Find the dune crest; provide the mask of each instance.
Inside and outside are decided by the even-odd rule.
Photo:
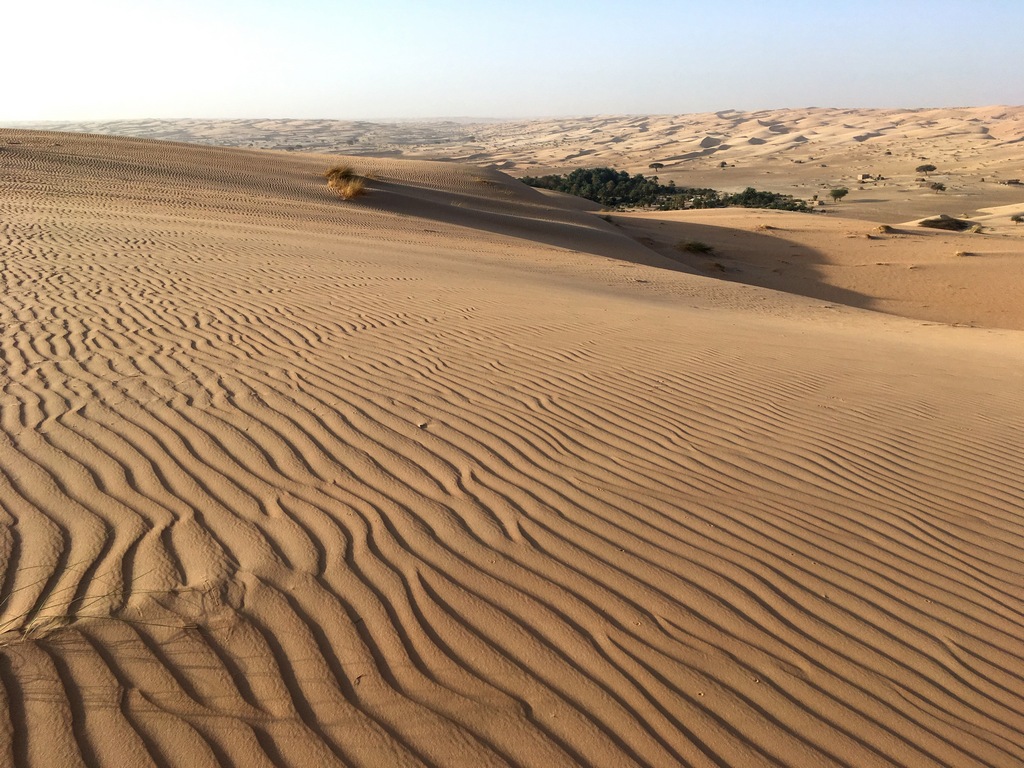
[[[1007,766],[1024,762],[1024,595],[1021,590],[1024,492],[1019,332],[933,326],[706,277],[638,243],[613,224],[494,172],[454,164],[349,158],[368,179],[365,196],[339,202],[321,177],[332,158],[81,135],[0,131],[3,356],[0,437],[0,623],[0,763],[7,765],[698,766]]]

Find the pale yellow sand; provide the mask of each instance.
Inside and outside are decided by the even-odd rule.
[[[1012,179],[1024,180],[1024,105],[965,108],[921,109],[859,109],[813,108],[670,115],[618,115],[476,122],[444,120],[385,123],[320,120],[149,120],[49,124],[52,128],[247,147],[453,160],[498,167],[516,176],[566,172],[575,168],[607,166],[675,181],[678,185],[740,191],[748,186],[810,199],[815,195],[827,201],[829,189],[844,185],[852,191],[843,202],[843,216],[894,224],[942,212],[956,216],[995,206],[1024,205],[1024,187],[1005,184]],[[938,170],[926,175],[915,170],[928,163]],[[929,187],[938,181],[947,189],[938,193]]]
[[[2,590],[0,763],[7,765],[714,766],[1014,766],[1024,761],[1024,412],[1024,336],[1018,331],[938,325],[709,277],[629,238],[632,219],[620,227],[494,173],[452,164],[356,159],[371,179],[368,196],[346,204],[331,196],[319,175],[332,159],[85,136],[0,132],[0,234]],[[814,247],[819,219],[745,234]]]
[[[912,222],[889,227],[843,217],[844,205],[829,205],[830,215],[735,208],[662,212],[649,211],[610,215],[610,219],[626,233],[648,244],[651,248],[703,274],[854,306],[923,320],[1024,330],[1024,227],[1010,223],[1011,211],[1024,211],[1024,205],[986,213],[970,219],[982,225],[982,232],[952,232],[923,228]],[[687,253],[685,244],[696,240],[713,248],[707,253]]]

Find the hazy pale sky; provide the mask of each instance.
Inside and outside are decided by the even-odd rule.
[[[805,106],[902,107],[1024,104],[1024,0],[645,0],[511,0],[504,2],[457,0],[173,0],[50,0],[44,3],[13,2],[2,11],[0,121],[115,119],[153,117],[279,117],[357,119],[458,116],[516,117],[629,113],[675,113]]]

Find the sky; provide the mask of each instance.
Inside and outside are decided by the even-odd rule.
[[[0,122],[153,118],[274,118],[373,119],[455,117],[503,118],[609,114],[666,114],[795,107],[934,107],[1024,103],[1024,0],[675,0],[589,0],[334,0],[49,0],[45,3],[15,2],[2,11]]]

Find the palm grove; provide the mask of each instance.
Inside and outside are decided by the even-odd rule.
[[[678,187],[671,181],[666,185],[660,184],[656,177],[647,178],[640,174],[631,176],[625,171],[603,168],[577,169],[566,175],[549,175],[538,177],[525,176],[520,180],[531,186],[559,191],[588,199],[610,208],[642,207],[663,210],[675,210],[687,208],[720,208],[732,206],[809,212],[813,210],[806,202],[785,194],[762,191],[749,187],[739,193],[725,193],[709,188],[692,188]]]

